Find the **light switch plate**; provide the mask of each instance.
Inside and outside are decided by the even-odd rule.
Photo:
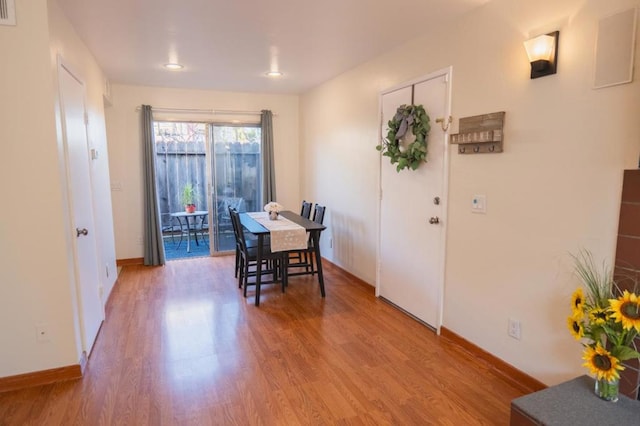
[[[473,213],[477,213],[486,214],[486,196],[484,195],[473,195],[472,200],[471,206],[471,210]]]

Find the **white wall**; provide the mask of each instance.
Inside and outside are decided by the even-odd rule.
[[[112,192],[116,245],[116,255],[119,260],[143,257],[143,248],[140,242],[143,235],[143,214],[142,151],[140,131],[140,113],[135,109],[143,104],[158,108],[259,111],[265,109],[273,110],[274,115],[273,122],[277,197],[278,201],[286,207],[297,210],[301,201],[299,187],[299,168],[298,97],[290,95],[259,94],[118,85],[112,85],[113,106],[106,110],[107,132],[109,144],[111,180],[122,189]],[[157,119],[192,121],[229,121],[237,118],[244,122],[259,122],[259,116],[238,116],[199,114],[171,114],[163,113],[154,115]]]
[[[63,225],[65,221],[61,182],[59,178],[54,113],[54,83],[51,72],[46,0],[16,1],[17,27],[0,27],[0,50],[4,56],[0,71],[0,120],[3,154],[0,158],[0,199],[4,200],[0,214],[0,340],[2,348],[0,359],[0,377],[74,364],[79,361],[76,350],[71,292],[71,274],[68,268],[66,246]],[[37,342],[35,326],[38,322],[47,324],[51,342]]]
[[[333,249],[323,236],[323,255],[371,284],[375,282],[379,164],[378,143],[378,92],[450,65],[454,66],[452,102],[455,134],[458,118],[506,110],[504,154],[458,155],[454,146],[451,152],[444,318],[445,327],[549,385],[586,372],[581,367],[580,345],[569,335],[566,326],[570,295],[576,285],[569,254],[583,248],[591,250],[596,258],[613,262],[623,169],[637,167],[640,150],[640,82],[597,90],[591,90],[597,20],[613,12],[638,5],[638,0],[595,1],[495,0],[453,24],[436,28],[427,36],[409,42],[318,87],[301,96],[301,141],[302,167],[307,169],[301,191],[307,198],[328,205],[329,237],[333,238]],[[531,36],[560,29],[559,65],[557,75],[530,80],[528,59],[521,43]],[[473,194],[487,195],[487,215],[475,215],[469,211]],[[522,321],[522,340],[516,341],[506,336],[508,317]],[[397,211],[411,207],[411,199]],[[381,166],[390,167],[385,157]]]
[[[57,89],[56,58],[59,53],[85,78],[90,121],[89,139],[103,154],[102,161],[92,163],[92,184],[96,201],[96,209],[107,209],[96,217],[99,251],[103,264],[115,269],[112,226],[110,216],[108,166],[101,90],[103,77],[94,60],[76,36],[54,1],[34,0],[16,2],[17,25],[10,27],[0,26],[0,49],[3,53],[3,64],[0,68],[0,120],[3,154],[0,158],[0,196],[5,203],[0,211],[0,340],[2,348],[0,359],[0,377],[77,364],[81,354],[76,313],[76,294],[69,234],[70,229],[64,172],[60,167],[59,124],[57,120]],[[50,340],[40,343],[36,338],[36,324],[45,324]],[[115,273],[107,278],[105,273],[102,278],[106,298],[115,280]]]

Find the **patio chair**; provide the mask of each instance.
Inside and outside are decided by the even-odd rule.
[[[161,213],[161,229],[163,240],[166,235],[171,237],[172,244],[175,244],[175,235],[178,234],[182,237],[182,229],[180,225],[176,222],[175,218],[170,215],[170,213]]]

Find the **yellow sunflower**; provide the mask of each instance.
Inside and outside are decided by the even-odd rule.
[[[598,380],[604,379],[608,381],[615,379],[619,379],[619,373],[617,372],[624,370],[624,366],[620,365],[620,361],[598,343],[595,348],[588,346],[585,349],[583,358],[586,362],[582,365],[588,368],[593,375],[595,375]]]
[[[576,289],[572,295],[572,308],[575,316],[578,312],[582,313],[584,306],[584,297],[582,287],[581,289],[580,287]]]
[[[626,289],[622,296],[617,299],[609,299],[611,315],[617,322],[621,322],[624,329],[629,330],[633,328],[640,333],[640,298],[634,293],[629,293]]]
[[[591,323],[597,325],[604,325],[609,318],[609,312],[607,309],[599,308],[594,308],[589,311],[589,319]]]
[[[567,325],[571,333],[576,340],[580,340],[584,335],[584,330],[583,323],[579,317],[573,316],[567,317]]]

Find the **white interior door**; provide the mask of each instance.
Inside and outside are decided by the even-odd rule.
[[[395,114],[398,107],[403,104],[412,104],[423,105],[430,118],[431,129],[429,133],[427,162],[414,171],[405,169],[397,173],[395,165],[391,165],[388,157],[382,157],[381,168],[380,235],[378,283],[378,294],[433,328],[439,329],[440,325],[444,266],[444,228],[446,208],[444,189],[445,185],[446,136],[440,124],[435,122],[436,118],[448,116],[449,100],[449,71],[435,75],[420,82],[383,94],[381,98],[382,120],[382,137],[386,136],[388,127],[387,123]],[[437,223],[429,223],[432,218],[438,218]]]
[[[99,292],[99,270],[96,243],[89,162],[90,162],[85,117],[84,86],[65,66],[59,66],[59,78],[67,172],[72,228],[74,244],[74,260],[83,347],[84,351],[89,354],[105,315]]]

